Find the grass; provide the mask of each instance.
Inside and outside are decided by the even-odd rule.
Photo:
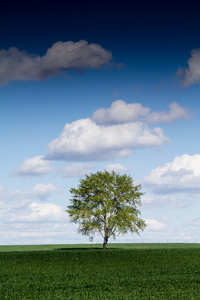
[[[93,245],[52,245],[30,246],[0,246],[0,291],[1,299],[38,299],[36,300],[45,299],[107,299],[117,300],[136,299],[178,299],[182,300],[187,299],[200,299],[200,244],[110,244],[107,251],[101,249],[102,245],[91,244]]]
[[[53,244],[49,245],[9,245],[1,246],[0,244],[0,252],[26,251],[41,251],[58,250],[67,249],[65,250],[76,249],[102,249],[102,244],[59,244],[51,245]],[[109,243],[108,245],[108,249],[162,249],[173,249],[178,248],[176,249],[184,248],[182,249],[195,248],[199,248],[200,250],[200,244],[196,243]]]

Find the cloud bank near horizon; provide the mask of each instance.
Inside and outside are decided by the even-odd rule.
[[[44,56],[42,56],[31,54],[25,51],[21,51],[16,47],[12,47],[7,50],[4,49],[0,50],[0,86],[6,84],[11,81],[45,80],[52,77],[62,74],[69,70],[82,71],[89,69],[98,69],[105,65],[109,65],[112,59],[112,55],[111,51],[108,51],[98,44],[93,43],[89,44],[86,40],[81,40],[78,42],[69,41],[65,42],[60,41],[55,43],[49,48]]]
[[[67,236],[67,241],[76,241],[77,233],[76,226],[69,223],[68,216],[65,211],[60,205],[48,202],[42,203],[38,202],[33,198],[42,198],[45,194],[48,198],[52,194],[60,191],[54,186],[50,184],[45,185],[43,184],[38,184],[30,191],[24,192],[12,190],[8,190],[1,185],[0,186],[0,212],[2,222],[1,227],[1,239],[0,244],[25,244],[23,243],[32,244],[38,244],[42,243],[45,244],[53,243],[53,241],[58,240],[58,243],[62,238],[63,244]],[[166,224],[159,220],[149,218],[146,220],[148,225],[147,231],[152,230],[156,232],[165,229]],[[83,241],[85,241],[84,237]]]

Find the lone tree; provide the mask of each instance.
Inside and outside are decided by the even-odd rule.
[[[81,179],[78,188],[71,188],[70,192],[72,195],[72,199],[70,199],[71,205],[68,206],[66,211],[69,214],[71,221],[79,224],[78,233],[85,235],[93,235],[98,232],[104,239],[103,248],[107,248],[108,239],[113,235],[114,239],[116,235],[125,234],[129,231],[139,234],[139,230],[143,230],[146,226],[144,220],[139,218],[140,212],[137,206],[141,206],[141,197],[144,193],[140,192],[141,189],[141,185],[134,186],[133,180],[130,176],[117,174],[113,171],[112,173],[106,171],[102,172],[98,172],[94,174],[86,175],[85,179]]]

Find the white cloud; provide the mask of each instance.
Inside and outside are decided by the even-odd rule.
[[[167,228],[167,225],[166,224],[155,219],[145,219],[146,225],[147,223],[147,227],[149,230],[156,231],[161,231]]]
[[[155,193],[164,193],[183,192],[187,192],[193,194],[195,194],[200,191],[200,154],[191,155],[183,154],[185,155],[175,157],[174,161],[159,166],[153,170],[152,170],[150,174],[144,177],[142,180],[145,185],[152,187]]]
[[[38,198],[42,200],[43,200],[55,193],[57,194],[61,192],[60,191],[57,187],[52,184],[39,184],[35,185],[32,191],[26,192],[24,194],[25,197],[30,198]]]
[[[114,124],[132,122],[138,121],[139,117],[143,116],[141,117],[147,116],[151,109],[147,107],[143,107],[142,104],[138,103],[133,103],[127,104],[125,101],[121,100],[116,100],[118,101],[113,102],[110,108],[106,109],[105,108],[101,108],[95,111],[92,116],[91,119],[97,123],[98,124]]]
[[[48,203],[43,204],[45,203],[32,202],[29,200],[20,200],[15,203],[11,205],[7,206],[3,205],[5,206],[1,209],[1,221],[4,222],[10,223],[33,222],[51,222],[55,221],[55,222],[63,220],[66,218],[66,214],[62,208],[62,207],[54,204]]]
[[[22,200],[26,200],[34,198],[37,198],[41,200],[45,200],[46,199],[54,194],[56,194],[60,193],[60,190],[55,186],[51,184],[36,184],[32,190],[24,192],[19,191],[15,190],[12,191],[8,190],[1,185],[0,186],[0,197],[1,201],[8,202],[6,201]]]
[[[19,191],[12,191],[8,190],[0,184],[0,200],[3,201],[8,201],[12,200],[16,198],[20,198],[21,194]]]
[[[0,245],[11,244],[44,244],[65,243],[71,239],[75,239],[77,236],[75,230],[75,226],[70,225],[67,214],[61,206],[49,203],[42,204],[36,202],[32,202],[28,200],[20,200],[12,204],[7,205],[5,202],[3,206],[0,201],[0,220],[1,218],[0,227],[1,232],[0,241]]]
[[[185,200],[180,197],[176,196],[168,195],[153,195],[145,194],[142,198],[142,206],[147,208],[162,207],[176,208],[181,209],[179,208],[183,208],[189,205]]]
[[[131,169],[124,167],[122,164],[118,163],[114,163],[116,164],[111,164],[105,165],[104,169],[109,172],[113,172],[112,171],[119,173],[125,173]]]
[[[200,84],[200,49],[195,49],[191,51],[191,56],[188,60],[188,68],[179,68],[177,72],[177,76],[180,77],[182,77],[182,81],[184,86],[188,86],[196,83]]]
[[[48,144],[48,153],[46,157],[42,156],[38,156],[25,160],[22,165],[16,170],[15,175],[27,176],[28,177],[47,174],[53,171],[50,165],[50,160],[77,161],[100,161],[126,157],[130,155],[134,149],[152,146],[161,146],[166,142],[170,142],[170,139],[164,135],[163,130],[159,127],[149,128],[148,123],[172,122],[178,119],[187,119],[191,118],[191,114],[188,109],[182,107],[176,103],[170,103],[170,112],[154,112],[150,113],[150,109],[143,106],[139,103],[128,104],[121,99],[112,103],[110,109],[101,109],[96,111],[91,118],[80,119],[71,123],[67,123],[64,128],[59,137]],[[64,177],[75,177],[80,173],[81,175],[90,172],[92,166],[88,165],[83,168],[79,165],[67,166],[64,170]]]
[[[81,177],[85,175],[90,173],[93,168],[94,170],[94,166],[89,164],[84,165],[86,164],[77,163],[73,163],[67,166],[63,169],[63,176],[66,177]]]
[[[32,204],[31,202],[30,206],[31,212],[29,216],[28,215],[26,220],[29,222],[39,221],[43,221],[45,220],[49,222],[50,221],[57,221],[65,217],[66,214],[60,206],[53,204],[43,204],[35,202],[33,202]]]
[[[17,175],[26,177],[30,177],[35,176],[48,174],[48,173],[52,172],[52,169],[49,161],[42,159],[45,157],[43,156],[36,156],[32,158],[30,158],[25,160],[22,164],[14,173],[14,175]]]
[[[151,112],[151,109],[147,107],[143,107],[141,103],[131,103],[127,104],[124,100],[118,100],[113,102],[110,108],[106,109],[105,108],[101,108],[95,111],[92,116],[91,119],[98,124],[117,124],[124,123],[141,121],[147,123],[155,124],[160,123],[171,123],[179,119],[185,119],[187,120],[192,118],[192,114],[187,107],[181,107],[177,102],[172,102],[169,106],[169,112],[165,111],[157,112]]]
[[[181,107],[180,105],[175,102],[174,102],[169,105],[170,110],[169,111],[169,112],[164,111],[160,112],[153,112],[147,116],[145,121],[148,123],[155,124],[164,122],[165,123],[171,123],[179,119],[184,119],[188,120],[192,118],[192,114],[189,110],[188,108]]]
[[[169,138],[165,137],[161,128],[157,127],[150,130],[147,125],[141,122],[136,122],[114,125],[110,125],[106,126],[97,124],[89,118],[85,119],[78,120],[70,124],[66,124],[60,136],[48,144],[48,149],[49,153],[46,158],[50,160],[75,160],[79,161],[100,160],[106,160],[130,155],[132,150],[141,147],[156,146],[160,146],[165,142],[169,142]]]
[[[5,223],[0,225],[1,234],[0,239],[0,245],[39,245],[62,244],[87,243],[89,237],[77,236],[77,230],[74,224],[68,223],[66,219],[62,220],[47,222],[29,222]]]
[[[45,185],[37,185],[30,191],[25,192],[17,191],[10,191],[4,188],[0,184],[0,232],[1,230],[0,241],[0,245],[11,244],[43,244],[66,243],[72,240],[75,241],[77,237],[76,226],[69,224],[68,216],[64,209],[60,205],[49,203],[39,203],[36,201],[31,202],[31,199],[36,197],[38,198],[50,196],[50,192],[51,190],[51,195],[60,191],[52,185],[49,184]]]
[[[16,47],[12,47],[7,50],[0,50],[0,85],[3,85],[11,81],[28,80],[43,80],[53,76],[56,76],[69,70],[76,70],[97,69],[106,64],[108,65],[112,58],[112,53],[106,50],[99,45],[94,43],[88,44],[87,41],[82,40],[78,42],[69,41],[65,42],[60,41],[55,43],[49,48],[44,56],[30,54],[25,51],[19,51]]]

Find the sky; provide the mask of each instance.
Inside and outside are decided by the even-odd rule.
[[[37,1],[25,3],[21,1],[2,4],[0,15],[0,160],[0,245],[89,243],[89,237],[77,235],[77,226],[71,223],[65,210],[70,203],[70,188],[78,186],[79,180],[87,174],[105,170],[130,175],[136,185],[141,183],[144,194],[142,198],[141,217],[146,221],[147,227],[140,235],[132,234],[117,237],[115,242],[200,242],[200,141],[199,137],[200,123],[200,34],[199,3],[191,1],[187,3],[180,1],[103,1],[97,2]],[[101,236],[94,236],[94,242],[102,242]]]

